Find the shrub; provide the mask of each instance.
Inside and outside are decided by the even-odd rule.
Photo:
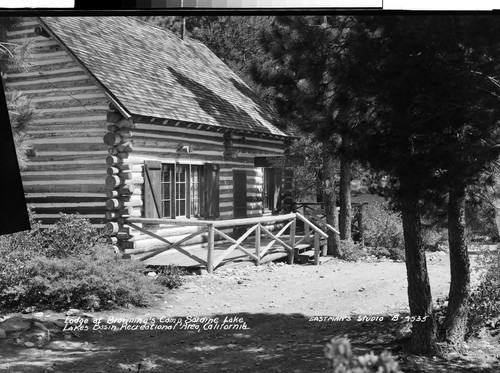
[[[155,282],[144,274],[146,267],[142,262],[121,259],[108,245],[97,243],[99,235],[87,220],[74,215],[63,215],[60,221],[51,228],[42,232],[38,223],[32,222],[32,231],[19,233],[1,238],[0,253],[4,259],[0,263],[0,307],[14,310],[34,306],[40,309],[50,308],[57,310],[69,308],[96,309],[103,309],[130,304],[141,306],[147,305],[159,288]]]
[[[101,235],[99,231],[91,225],[89,220],[81,217],[77,214],[73,215],[61,214],[60,220],[50,228],[42,230],[40,222],[36,220],[35,214],[29,209],[29,214],[31,230],[0,236],[0,253],[3,257],[7,256],[14,257],[23,262],[27,259],[36,255],[43,255],[49,257],[57,257],[59,258],[72,256],[76,254],[89,252],[94,245],[98,242]]]
[[[391,247],[387,248],[383,247],[370,247],[368,250],[368,254],[380,259],[381,258],[388,258],[395,261],[404,261],[405,259],[405,255],[404,248],[400,247]]]
[[[0,290],[10,286],[18,284],[21,278],[25,277],[25,265],[28,260],[34,256],[38,255],[44,251],[44,243],[42,231],[40,229],[40,223],[34,219],[36,218],[30,209],[29,215],[31,230],[18,232],[13,234],[4,235],[0,235]]]
[[[469,305],[470,306],[469,315],[469,330],[473,332],[488,322],[494,322],[500,318],[500,251],[488,252],[479,259],[481,265],[486,267],[486,271],[481,274],[479,286],[472,292]]]
[[[340,240],[340,248],[341,254],[340,259],[351,262],[357,261],[366,256],[366,252],[363,248],[361,244],[357,244],[352,241],[348,240]]]
[[[344,338],[338,339],[332,338],[327,344],[325,348],[325,356],[330,362],[332,373],[367,373],[371,372],[390,373],[396,373],[400,372],[398,364],[394,359],[390,352],[384,351],[380,355],[376,355],[372,352],[363,356],[354,356],[351,347],[350,342]]]
[[[90,253],[90,251],[97,242],[101,235],[96,228],[92,227],[90,221],[77,215],[73,215],[61,214],[59,221],[47,230],[44,235],[45,251],[45,255],[48,257],[60,258],[69,257],[78,254]]]
[[[170,289],[178,288],[180,286],[184,283],[184,277],[187,273],[182,269],[173,265],[169,265],[167,266],[161,267],[155,280],[162,286],[166,287]]]
[[[478,240],[493,239],[498,240],[498,230],[495,219],[495,210],[491,203],[489,203],[483,199],[477,199],[467,200],[465,212],[468,238],[474,241]]]
[[[144,263],[122,259],[108,247],[96,245],[86,253],[64,258],[38,256],[28,261],[25,269],[26,275],[18,285],[9,288],[4,291],[5,298],[10,300],[10,307],[17,305],[21,307],[34,306],[38,308],[49,308],[57,310],[68,308],[97,309],[104,309],[131,304],[139,306],[146,306],[152,298],[155,287],[153,281],[143,274],[145,267]]]
[[[368,205],[365,210],[364,219],[364,242],[368,249],[369,254],[378,257],[388,257],[394,260],[404,260],[404,243],[402,221],[400,215],[389,208],[386,204],[374,203]]]
[[[423,229],[423,233],[422,238],[425,249],[429,251],[440,251],[447,247],[448,244],[447,229],[444,229],[436,227],[429,227]]]

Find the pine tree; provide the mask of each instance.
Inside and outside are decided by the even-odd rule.
[[[29,61],[32,51],[33,41],[28,39],[24,40],[22,44],[7,42],[7,31],[13,29],[20,23],[21,19],[14,17],[0,17],[0,70],[4,75],[8,67],[9,69],[27,71],[29,68]]]
[[[6,98],[9,115],[19,166],[21,170],[27,168],[28,154],[32,147],[32,141],[26,132],[26,128],[32,119],[34,114],[34,107],[29,99],[22,92],[15,90],[7,90],[5,94]]]
[[[463,341],[467,316],[467,303],[470,284],[464,217],[465,188],[474,182],[487,165],[499,155],[498,104],[499,86],[494,77],[498,75],[498,41],[493,30],[498,29],[491,18],[455,17],[361,17],[350,31],[347,51],[338,62],[343,70],[336,81],[348,88],[352,97],[357,97],[356,104],[363,119],[354,131],[356,138],[356,156],[394,177],[397,201],[402,211],[404,230],[410,312],[416,316],[428,316],[427,322],[413,324],[412,350],[421,354],[435,351],[436,326],[432,316],[432,301],[421,234],[420,218],[431,203],[439,204],[448,195],[448,218],[451,270],[450,299],[445,326],[446,339],[456,344]]]
[[[29,99],[19,91],[13,90],[6,90],[5,95],[16,151],[19,167],[22,169],[27,166],[27,154],[32,145],[30,140],[26,133],[26,128],[34,114],[34,108]],[[1,37],[0,46],[0,71],[4,79],[7,70],[16,71],[16,70],[27,71],[29,67],[29,61],[31,54],[32,42],[26,41],[21,44],[7,42],[7,31],[17,26],[20,21],[20,18],[4,17],[0,19],[0,33]]]
[[[306,132],[314,133],[315,137],[323,143],[324,162],[323,167],[323,179],[326,184],[332,183],[334,179],[333,157],[340,157],[340,239],[351,240],[351,218],[350,187],[352,176],[352,157],[350,149],[352,141],[349,128],[356,125],[357,118],[350,101],[341,87],[335,81],[337,70],[336,60],[342,55],[346,36],[353,18],[349,17],[311,17],[294,16],[290,17],[276,17],[273,28],[262,33],[261,42],[265,51],[274,59],[262,65],[254,65],[252,72],[256,80],[272,88],[274,92],[275,104],[279,112]],[[327,223],[338,228],[337,218],[336,199],[334,188],[325,188],[325,203]],[[330,235],[328,245],[330,254],[341,255],[338,235]]]

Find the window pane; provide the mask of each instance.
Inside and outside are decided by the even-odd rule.
[[[162,174],[163,182],[170,182],[170,167],[168,166],[164,166],[163,168],[163,172]]]
[[[181,200],[180,203],[180,209],[179,207],[180,216],[182,216],[186,215],[185,205],[185,201],[183,200]]]
[[[186,178],[186,166],[178,166],[177,169],[176,178],[176,182],[185,182]]]
[[[179,186],[179,198],[184,199],[185,199],[186,195],[185,191],[186,187],[185,189],[185,183],[180,183]]]
[[[186,207],[185,200],[177,200],[176,203],[176,216],[185,216],[186,214]]]
[[[170,200],[170,183],[163,183],[163,199],[166,200]]]

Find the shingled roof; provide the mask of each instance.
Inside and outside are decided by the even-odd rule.
[[[245,83],[202,43],[189,38],[183,40],[170,31],[164,30],[133,18],[112,16],[114,17],[41,17],[40,21],[43,27],[64,45],[66,49],[83,64],[104,87],[130,114],[204,124],[211,126],[282,136],[290,136],[287,132],[276,127],[276,117],[270,109]]]

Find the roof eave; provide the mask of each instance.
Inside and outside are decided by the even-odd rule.
[[[132,120],[134,123],[143,122],[149,122],[153,124],[170,125],[177,127],[190,128],[222,133],[229,132],[242,135],[252,135],[263,138],[268,138],[284,140],[292,138],[293,139],[299,138],[291,135],[281,135],[264,132],[240,129],[212,125],[201,123],[189,122],[168,118],[160,118],[136,114],[132,114]]]

